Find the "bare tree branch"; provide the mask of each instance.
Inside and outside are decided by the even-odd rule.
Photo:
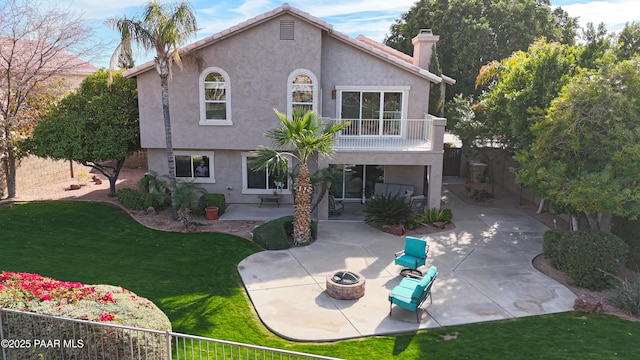
[[[17,144],[26,137],[50,102],[62,95],[60,83],[63,78],[83,77],[98,69],[82,59],[95,55],[101,44],[94,41],[93,34],[80,17],[71,10],[42,5],[38,0],[5,0],[0,12],[0,161],[7,176],[8,197],[15,197],[15,173],[16,163],[21,157]]]

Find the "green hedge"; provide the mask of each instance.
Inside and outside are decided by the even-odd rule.
[[[614,217],[612,221],[611,232],[622,239],[629,246],[629,253],[627,259],[627,267],[640,273],[640,220],[634,220],[618,217]]]
[[[292,233],[293,225],[293,216],[286,216],[268,222],[255,228],[253,234],[253,241],[264,249],[271,250],[278,250],[289,249],[293,245],[289,240],[288,234]],[[317,237],[317,223],[313,220],[311,224],[312,238],[314,241]]]
[[[558,249],[562,238],[566,233],[565,231],[557,229],[553,229],[545,232],[543,236],[543,249],[545,256],[549,259],[551,263],[554,267],[559,268],[558,260],[559,256]]]
[[[128,188],[124,188],[117,191],[117,199],[124,207],[130,210],[145,210],[151,206],[157,210],[161,210],[167,207],[166,197],[161,194],[155,193],[151,194]]]
[[[616,274],[625,265],[628,248],[622,239],[610,233],[592,230],[581,230],[574,232],[560,232],[554,230],[546,232],[543,242],[544,250],[554,266],[566,273],[576,285],[593,290],[601,290],[609,287],[612,278],[606,274]]]
[[[216,194],[207,194],[202,195],[199,200],[198,205],[198,210],[200,215],[203,216],[205,215],[205,208],[209,206],[215,206],[219,208],[218,212],[218,216],[221,216],[225,211],[226,206],[226,202],[224,194],[214,193]]]

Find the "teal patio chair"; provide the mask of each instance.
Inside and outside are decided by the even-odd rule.
[[[428,297],[430,300],[430,304],[432,303],[431,290],[433,284],[437,276],[437,269],[435,266],[431,266],[425,275],[420,279],[410,278],[408,277],[401,280],[400,284],[393,288],[388,297],[390,304],[390,309],[389,316],[392,317],[392,309],[394,304],[410,311],[416,312],[417,323],[420,322],[419,310]]]
[[[407,236],[405,239],[405,249],[396,253],[394,264],[406,267],[401,272],[401,276],[408,277],[418,278],[422,277],[422,272],[418,270],[418,268],[425,265],[429,247],[424,239]]]

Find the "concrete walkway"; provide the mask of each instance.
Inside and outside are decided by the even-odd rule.
[[[281,251],[266,251],[254,254],[243,260],[237,268],[259,316],[267,327],[284,338],[303,341],[326,341],[405,332],[423,329],[568,311],[572,309],[575,295],[564,286],[534,269],[531,260],[542,251],[542,233],[548,228],[531,217],[519,211],[470,206],[445,191],[445,207],[453,209],[455,230],[425,236],[430,247],[427,267],[435,264],[440,272],[432,290],[433,304],[426,303],[418,325],[415,314],[395,306],[390,318],[387,297],[391,289],[400,282],[399,267],[394,264],[394,253],[404,248],[404,238],[384,233],[362,223],[329,221],[320,223],[318,240],[310,246]],[[326,275],[345,269],[362,274],[367,279],[365,296],[357,300],[335,300],[324,293]]]

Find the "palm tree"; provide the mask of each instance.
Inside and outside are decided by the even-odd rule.
[[[127,19],[126,17],[120,18],[111,18],[107,20],[106,24],[119,32],[121,36],[121,41],[111,58],[110,66],[112,70],[114,65],[122,56],[130,58],[131,46],[132,41],[147,52],[155,50],[155,57],[156,69],[160,77],[163,114],[165,130],[167,158],[169,173],[169,188],[171,193],[172,209],[175,220],[178,215],[178,205],[174,195],[176,190],[175,161],[173,153],[171,125],[170,119],[168,79],[174,62],[181,67],[181,59],[179,51],[179,46],[186,44],[195,34],[198,29],[194,12],[188,2],[184,1],[178,4],[163,4],[155,0],[151,0],[146,5],[140,18]]]
[[[305,113],[299,109],[294,110],[292,119],[274,109],[281,122],[281,127],[268,131],[265,135],[273,140],[275,147],[286,152],[279,152],[274,149],[262,146],[259,150],[254,152],[256,159],[251,165],[252,170],[262,170],[267,169],[281,173],[286,173],[287,163],[285,155],[291,156],[299,160],[300,164],[297,179],[294,180],[294,211],[293,232],[294,242],[298,245],[307,244],[311,239],[311,206],[313,190],[308,170],[308,162],[311,157],[316,155],[329,156],[333,154],[334,134],[348,126],[349,123],[331,125],[323,129],[317,114],[311,111]],[[297,154],[287,151],[294,149]]]

